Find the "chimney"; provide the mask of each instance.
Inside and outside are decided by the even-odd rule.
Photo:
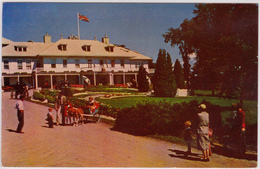
[[[97,39],[95,35],[94,39],[96,42]]]
[[[102,42],[106,44],[109,44],[109,39],[105,33],[105,37],[103,39],[102,37]]]
[[[44,38],[44,43],[51,43],[51,36],[47,34],[49,33],[47,31],[45,36],[44,34],[43,40]]]
[[[60,39],[63,39],[63,37],[61,33]]]

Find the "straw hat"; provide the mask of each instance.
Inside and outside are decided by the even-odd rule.
[[[204,110],[206,109],[206,105],[204,104],[202,104],[198,107]]]

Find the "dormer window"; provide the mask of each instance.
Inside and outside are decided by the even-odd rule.
[[[91,46],[89,45],[84,45],[83,47],[82,45],[82,50],[88,52],[90,52],[91,48]]]
[[[114,46],[108,46],[104,48],[106,49],[105,50],[109,52],[114,52]]]
[[[14,46],[15,51],[22,52],[26,52],[27,51],[27,47],[25,46]]]
[[[67,51],[67,45],[65,44],[60,44],[59,46],[58,44],[58,49],[62,51]]]

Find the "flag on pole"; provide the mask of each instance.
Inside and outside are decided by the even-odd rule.
[[[82,15],[79,14],[79,19],[83,21],[89,22],[89,20],[86,16]]]

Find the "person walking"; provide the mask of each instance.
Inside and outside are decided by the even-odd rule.
[[[244,155],[246,152],[246,130],[245,117],[245,113],[242,108],[242,105],[238,103],[237,105],[238,111],[238,115],[239,129],[238,129],[240,133],[239,134],[239,143],[238,148],[239,146],[239,151],[240,155]]]
[[[66,96],[62,93],[61,94],[61,103],[60,101],[61,107],[62,120],[62,124],[65,125],[65,106],[67,106],[67,100]]]
[[[191,128],[191,121],[186,121],[184,125],[185,125],[185,128],[184,139],[187,144],[188,148],[187,153],[186,151],[185,155],[190,155],[191,153],[191,145],[192,141]]]
[[[62,93],[60,92],[58,96],[56,96],[55,108],[56,112],[56,125],[58,126],[60,124],[61,114],[61,99]]]
[[[19,123],[18,124],[16,132],[19,133],[25,133],[22,131],[24,124],[24,104],[23,106],[24,97],[22,96],[20,96],[20,100],[16,102],[14,107],[17,109],[17,114]]]
[[[52,112],[52,108],[48,108],[48,111],[46,121],[48,121],[49,127],[49,128],[53,128],[53,119]]]
[[[197,136],[199,147],[201,150],[203,154],[203,156],[201,157],[203,161],[210,161],[209,156],[209,143],[210,145],[209,138],[209,115],[206,111],[206,105],[204,104],[199,105],[200,113],[198,113],[198,123]]]

